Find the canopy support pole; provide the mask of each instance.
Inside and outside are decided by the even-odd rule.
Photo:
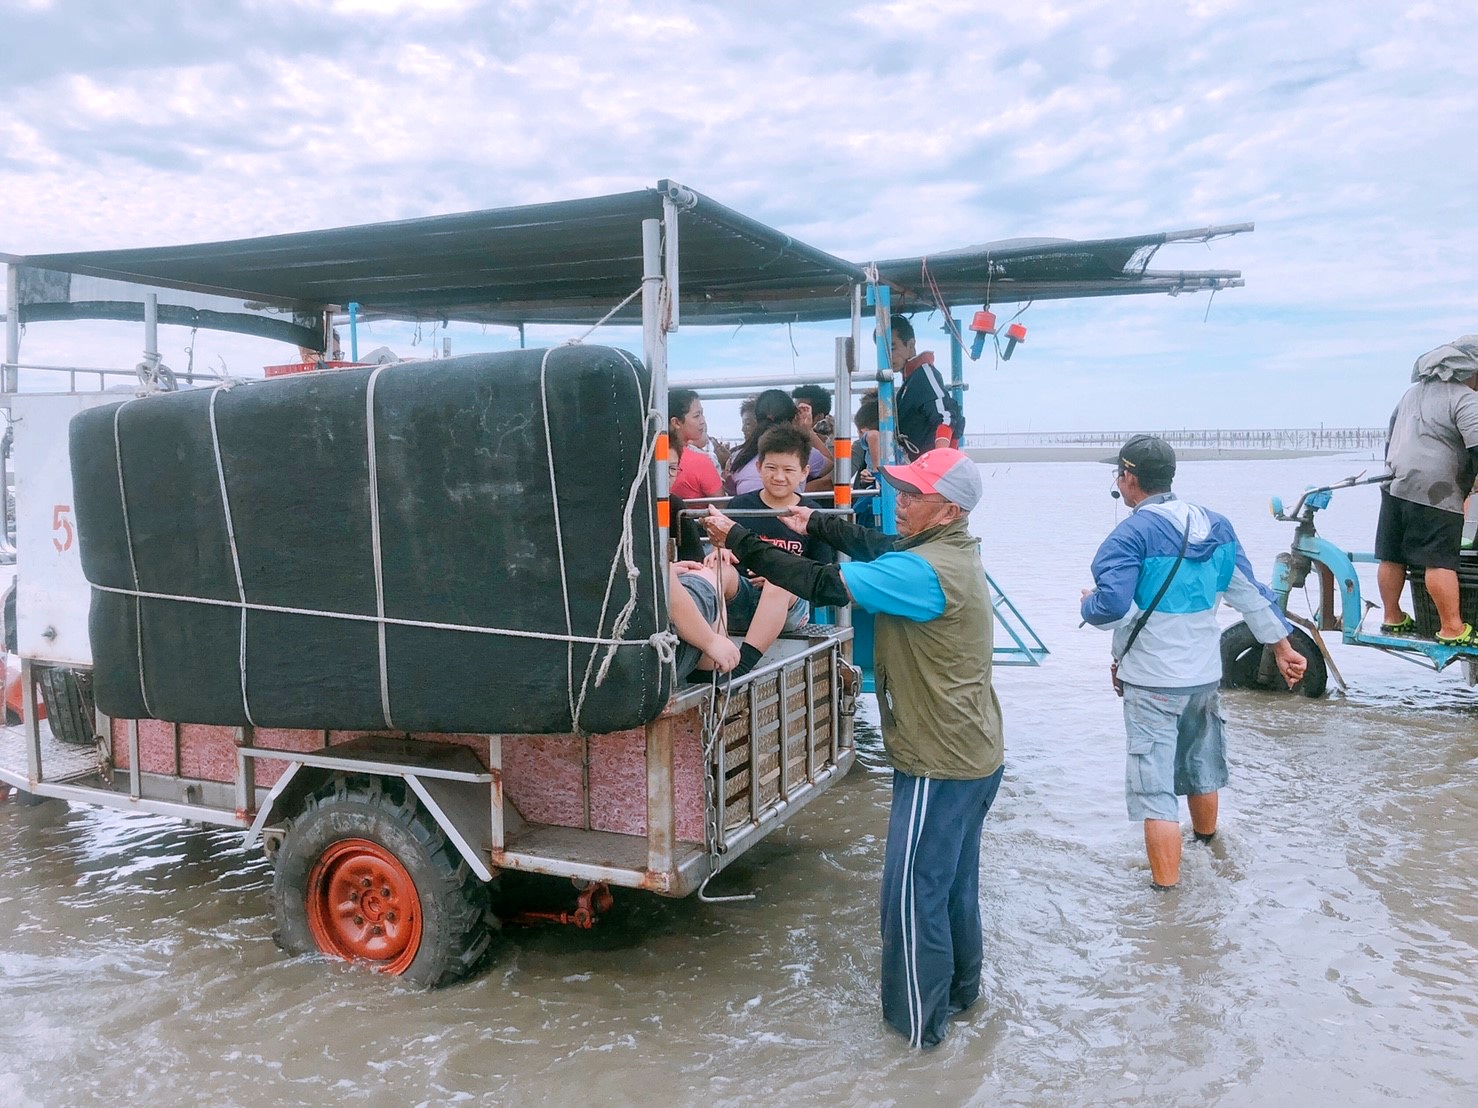
[[[143,359],[152,377],[158,369],[161,360],[158,345],[158,293],[146,293],[144,304],[144,344]]]
[[[666,430],[667,356],[666,322],[663,317],[663,295],[662,220],[648,219],[642,221],[643,273],[641,295],[644,355],[651,382],[651,407],[665,414],[656,430],[657,437],[652,476],[656,498],[661,577],[654,585],[659,595],[665,599],[670,525]],[[675,266],[676,258],[670,258],[669,262]]]
[[[835,342],[835,373],[833,411],[833,448],[834,460],[833,481],[834,505],[838,508],[851,508],[852,411],[851,382],[848,360],[848,346],[855,350],[855,342],[847,337],[838,337]],[[852,622],[851,604],[843,604],[836,609],[836,623],[841,626],[850,626]]]
[[[962,325],[960,320],[952,318],[952,313],[946,307],[945,314],[954,323],[953,327],[946,325],[946,330],[949,334],[951,358],[951,381],[950,388],[957,406],[963,413],[964,399],[963,366],[964,350],[960,337],[962,333]],[[960,447],[963,448],[963,439],[960,435]]]
[[[868,286],[868,302],[875,306],[876,316],[875,340],[877,364],[880,446],[880,465],[902,461],[896,454],[895,399],[895,385],[891,362],[892,337],[891,326],[891,288],[873,279]],[[880,526],[885,533],[896,534],[896,493],[887,481],[879,479],[878,513]]]
[[[0,377],[0,390],[7,394],[15,393],[18,389],[18,370],[20,339],[19,298],[19,281],[20,267],[14,263],[7,265],[6,323],[6,339],[5,362],[3,373]]]

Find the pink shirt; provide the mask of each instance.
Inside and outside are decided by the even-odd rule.
[[[670,482],[669,493],[686,500],[720,496],[722,489],[720,477],[711,459],[697,449],[687,448],[682,452],[676,472]]]

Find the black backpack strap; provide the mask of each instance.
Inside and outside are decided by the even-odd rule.
[[[1148,607],[1140,616],[1130,634],[1123,650],[1119,655],[1117,661],[1122,661],[1134,644],[1150,617],[1164,597],[1175,575],[1183,561],[1188,545],[1189,533],[1191,526],[1191,517],[1188,510],[1188,517],[1179,552],[1176,560],[1165,580]]]

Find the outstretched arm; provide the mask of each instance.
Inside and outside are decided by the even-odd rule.
[[[775,585],[818,606],[842,606],[850,603],[852,599],[837,565],[824,565],[788,552],[762,540],[738,524],[734,524],[714,542],[720,542],[736,556],[744,567]]]

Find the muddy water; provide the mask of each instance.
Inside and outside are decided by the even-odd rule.
[[[862,734],[863,764],[787,829],[748,854],[714,891],[755,891],[754,902],[720,906],[619,894],[617,909],[596,931],[506,931],[482,977],[429,996],[340,966],[283,957],[271,941],[267,864],[238,850],[235,834],[60,805],[0,805],[0,1102],[65,1105],[98,1101],[391,1104],[576,1100],[644,1104],[1329,1104],[1478,1102],[1478,845],[1478,698],[1453,670],[1437,676],[1369,652],[1335,647],[1352,694],[1316,703],[1237,693],[1226,698],[1233,725],[1233,787],[1223,795],[1223,832],[1211,848],[1189,845],[1181,888],[1166,895],[1149,891],[1138,827],[1124,819],[1118,706],[1106,688],[1103,635],[1077,626],[1076,601],[1093,548],[1118,517],[1105,468],[1071,463],[985,466],[987,503],[976,515],[993,573],[1055,650],[1047,667],[1000,673],[1008,724],[1008,778],[987,825],[982,896],[988,932],[987,1002],[932,1055],[916,1055],[882,1029],[876,1006],[876,893],[889,788],[873,731]],[[1351,473],[1366,462],[1323,460],[1187,464],[1183,491],[1234,516],[1260,574],[1291,535],[1265,515],[1266,495]],[[1354,490],[1320,517],[1335,541],[1368,548],[1376,494]]]

